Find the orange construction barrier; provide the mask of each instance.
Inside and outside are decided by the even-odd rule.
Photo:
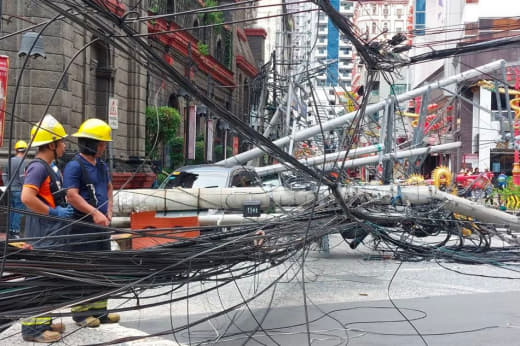
[[[197,216],[181,217],[156,217],[156,211],[148,211],[146,212],[142,212],[132,213],[130,217],[132,230],[139,230],[159,228],[195,227],[200,226],[199,221]],[[152,247],[162,244],[176,242],[178,237],[185,238],[195,238],[201,235],[199,230],[182,231],[182,232],[169,229],[170,230],[147,231],[147,235],[161,235],[165,237],[152,237],[154,236],[136,237],[132,237],[132,249],[139,249]]]

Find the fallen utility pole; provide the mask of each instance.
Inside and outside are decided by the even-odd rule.
[[[354,157],[358,156],[382,151],[384,146],[377,144],[379,145],[375,145],[353,149],[349,151],[343,151],[329,154],[298,160],[302,163],[308,166],[323,164],[323,162],[337,161],[343,158],[347,155],[347,157]],[[270,174],[282,172],[292,168],[286,165],[280,164],[276,164],[262,167],[256,167],[255,170],[259,176],[265,176]]]
[[[396,97],[396,102],[400,103],[415,97],[422,95],[430,89],[438,89],[454,83],[458,83],[500,69],[505,60],[498,60],[493,62],[464,72],[407,92]],[[299,141],[313,137],[325,131],[340,127],[353,120],[358,112],[351,112],[329,121],[322,124],[322,126],[317,125],[301,131],[294,136],[287,136],[279,139],[273,142],[276,146],[281,147],[289,143],[292,139]],[[264,150],[256,148],[234,156],[225,160],[219,161],[218,163],[226,166],[241,165],[264,154]],[[365,115],[369,115],[377,112],[385,108],[386,100],[378,103],[366,106]]]
[[[162,212],[173,211],[212,209],[242,209],[245,201],[260,201],[262,209],[272,206],[300,206],[315,200],[315,194],[311,191],[294,191],[280,187],[267,191],[260,187],[248,187],[246,188],[197,188],[185,189],[181,188],[163,189],[138,189],[120,190],[114,197],[113,210],[114,216],[127,215],[133,212],[154,211]]]
[[[393,197],[399,196],[404,203],[419,204],[425,204],[430,203],[434,200],[445,201],[444,207],[454,212],[467,216],[476,218],[479,222],[486,222],[511,228],[516,231],[520,230],[520,218],[499,210],[486,207],[480,204],[461,197],[456,196],[450,193],[441,191],[433,186],[401,186],[397,185],[367,186],[350,186],[340,188],[340,192],[344,198],[349,198],[363,194],[369,194],[385,203],[390,203]]]
[[[346,160],[344,165],[340,162],[329,163],[334,161],[345,155],[345,152],[334,154],[332,157],[326,156],[326,160],[329,161],[324,167],[326,170],[336,167],[352,168],[375,163],[389,161],[430,153],[450,151],[461,147],[461,142],[453,142],[434,146],[400,151],[393,153],[389,153],[379,156],[380,155],[360,158],[350,160]],[[291,167],[286,165],[278,164],[270,166],[259,167],[254,170],[261,176],[282,172],[291,169]],[[368,153],[382,150],[383,146],[377,146],[365,147],[356,149],[349,152],[349,157],[353,156],[362,155]],[[313,158],[300,160],[303,164],[310,165],[318,165],[324,162],[323,156]],[[362,149],[366,149],[367,151],[362,151]]]
[[[399,152],[385,154],[380,157],[378,156],[373,156],[349,160],[345,162],[344,168],[350,168],[357,167],[374,163],[378,163],[379,161],[396,160],[409,157],[430,153],[450,151],[461,147],[462,143],[460,142],[454,142],[429,147],[406,150],[398,151]]]

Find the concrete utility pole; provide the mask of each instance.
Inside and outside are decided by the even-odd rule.
[[[392,96],[386,100],[388,105],[385,108],[383,129],[382,127],[381,131],[381,135],[380,137],[381,143],[384,143],[384,154],[390,154],[393,150],[393,146],[395,142],[393,134],[394,130],[395,108],[394,98]],[[383,163],[383,174],[382,178],[383,184],[388,184],[391,182],[393,175],[393,163],[389,160],[385,160]]]
[[[379,145],[375,145],[353,149],[349,151],[343,151],[299,160],[302,163],[308,166],[318,165],[323,164],[324,160],[326,162],[341,160],[347,155],[348,158],[372,153],[379,152],[383,150],[383,146],[378,144]],[[285,165],[281,164],[276,164],[268,166],[260,167],[256,167],[255,170],[259,176],[263,176],[275,173],[277,173],[289,170],[290,168]],[[338,162],[337,166],[341,166],[341,162]]]
[[[386,154],[381,157],[377,156],[373,156],[355,159],[346,161],[344,167],[349,168],[357,167],[379,162],[381,159],[383,162],[391,160],[395,160],[421,155],[428,153],[442,152],[454,150],[462,146],[461,142],[451,142],[453,143],[448,143],[430,147],[399,151],[394,153],[390,153]]]
[[[345,161],[344,164],[340,162],[338,163],[327,163],[324,167],[325,170],[331,169],[343,165],[344,169],[358,167],[381,162],[390,162],[396,160],[413,156],[422,155],[426,154],[426,153],[443,152],[454,150],[461,147],[461,142],[454,142],[435,146],[401,151],[385,154],[381,156],[373,156],[354,159]]]
[[[298,206],[315,200],[315,196],[313,191],[294,191],[281,187],[266,192],[262,187],[238,188],[197,188],[185,189],[181,188],[165,189],[150,189],[120,190],[114,197],[114,203],[113,212],[115,216],[127,215],[133,212],[154,211],[162,212],[165,211],[175,211],[209,209],[242,209],[245,201],[257,201],[261,202],[261,207],[266,208],[272,205],[289,206]]]
[[[289,84],[287,101],[286,108],[286,116],[284,130],[283,132],[287,137],[290,133],[290,124],[292,107],[293,87],[292,79],[293,78],[289,77],[288,82]]]
[[[426,119],[431,90],[432,89],[428,86],[427,90],[422,96],[421,105],[419,114],[418,123],[414,131],[412,143],[412,148],[415,148],[423,146],[424,132],[425,121]],[[408,174],[419,173],[419,169],[423,162],[418,166],[416,161],[419,157],[415,156],[411,158],[410,163],[408,169]]]
[[[340,188],[340,192],[346,199],[363,194],[368,194],[381,201],[381,203],[390,203],[391,198],[399,195],[404,203],[421,204],[425,204],[430,203],[434,200],[445,201],[444,207],[457,213],[471,217],[475,217],[478,221],[491,223],[504,226],[516,231],[520,230],[520,218],[502,211],[484,206],[476,202],[441,191],[433,186],[401,186],[397,185],[375,186],[367,186],[352,186]]]
[[[439,89],[451,84],[460,82],[486,74],[498,69],[502,66],[503,60],[499,60],[464,72],[436,82],[407,92],[396,97],[396,102],[400,103],[407,100],[423,95],[429,89]],[[310,138],[319,134],[323,131],[330,130],[342,126],[346,123],[350,122],[355,116],[357,112],[351,112],[327,122],[323,123],[321,127],[317,125],[299,132],[293,138],[297,141]],[[256,148],[232,157],[226,160],[219,161],[218,164],[229,166],[246,164],[245,163],[265,153],[260,148]],[[385,107],[387,101],[383,101],[376,104],[368,105],[365,111],[365,115],[369,115],[377,112]],[[288,136],[274,141],[274,144],[280,147],[290,142],[291,138]]]
[[[246,201],[259,201],[263,209],[272,205],[289,206],[300,206],[315,200],[315,195],[313,191],[295,191],[281,187],[268,191],[260,187],[252,187],[250,188],[196,188],[186,189],[182,188],[166,189],[148,189],[120,190],[114,197],[114,204],[113,211],[115,216],[127,215],[133,212],[154,211],[163,212],[208,209],[241,209]],[[428,149],[432,152],[452,150],[461,146],[460,141],[427,148],[421,148],[383,155],[383,160],[388,160],[422,154]],[[349,168],[376,162],[382,159],[377,156],[350,160],[345,162],[345,168]]]

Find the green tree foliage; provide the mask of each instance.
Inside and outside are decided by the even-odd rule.
[[[149,3],[148,11],[151,13],[156,14],[159,12],[159,0],[150,0]]]
[[[208,45],[203,43],[199,41],[197,44],[197,48],[200,53],[204,56],[208,56],[209,54],[209,47]]]
[[[501,188],[495,188],[493,191],[493,195],[499,195],[502,201],[507,201],[508,198],[512,196],[519,197],[520,199],[520,186],[515,186],[513,183],[512,176],[509,176],[506,181],[506,185],[503,189]]]
[[[204,141],[202,140],[198,140],[195,144],[195,159],[193,160],[188,160],[187,164],[190,165],[200,164],[204,163]]]
[[[183,149],[184,141],[183,137],[176,137],[170,141],[171,148],[171,152],[170,159],[171,157],[172,166],[176,168],[180,167],[184,165],[184,154]],[[200,164],[204,163],[204,139],[199,137],[195,144],[195,160],[187,160],[186,165]]]
[[[184,161],[183,146],[184,141],[183,137],[175,137],[170,140],[169,144],[171,145],[170,157],[172,165],[172,167],[177,168],[183,165]]]
[[[217,145],[214,150],[215,156],[215,161],[219,161],[224,160],[224,153],[223,146],[221,145]],[[227,155],[226,157],[228,158],[232,156],[232,147],[228,145],[227,148]]]
[[[208,12],[200,15],[201,18],[205,18],[205,21],[202,23],[206,25],[213,24],[222,24],[224,21],[224,13],[221,11],[214,11],[212,12]],[[207,9],[218,6],[219,2],[215,0],[205,0],[204,3],[206,9]]]
[[[177,109],[165,106],[160,107],[146,107],[146,138],[145,147],[146,155],[150,157],[153,160],[160,159],[159,148],[165,145],[169,145],[170,141],[175,138],[181,122],[181,118]],[[155,141],[157,135],[157,145],[153,148]]]

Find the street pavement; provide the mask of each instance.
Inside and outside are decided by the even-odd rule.
[[[402,262],[377,256],[377,260],[367,258],[375,253],[363,247],[353,251],[335,234],[330,240],[330,254],[321,253],[316,246],[306,258],[303,275],[300,269],[301,259],[286,263],[256,276],[240,280],[210,293],[176,303],[147,309],[121,313],[122,321],[116,325],[104,325],[95,329],[78,329],[68,317],[60,320],[67,325],[67,336],[56,345],[81,345],[107,342],[128,336],[142,336],[165,331],[202,319],[251,297],[278,278],[278,283],[246,306],[173,335],[168,333],[163,336],[119,343],[123,345],[174,345],[178,344],[233,345],[306,345],[310,341],[315,345],[520,345],[520,313],[517,303],[520,297],[520,273],[493,266],[441,262],[444,268],[434,261],[414,262]],[[20,325],[16,324],[0,335],[1,345],[25,345],[19,334]],[[210,287],[213,283],[192,283],[181,292],[174,292],[172,297],[178,297]],[[135,301],[121,301],[111,300],[110,307],[135,305]],[[147,291],[149,295],[170,292],[169,286]]]

